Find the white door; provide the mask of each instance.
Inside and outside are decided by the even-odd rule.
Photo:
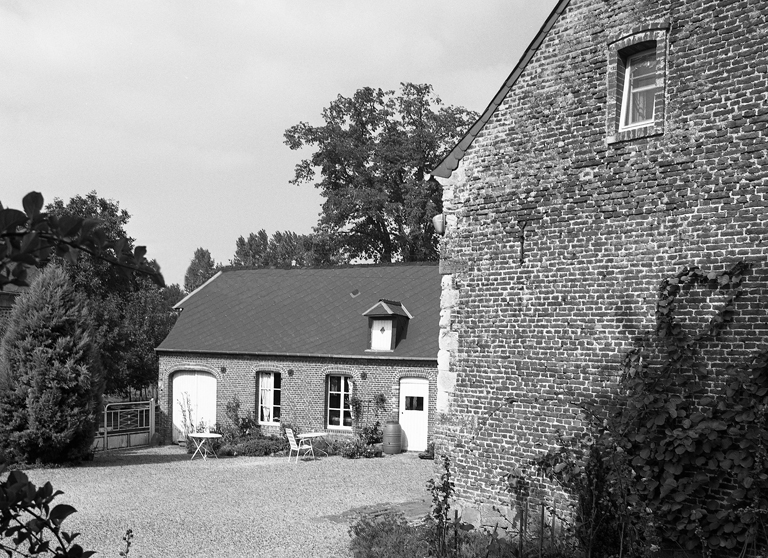
[[[173,439],[177,441],[185,439],[185,434],[191,426],[198,427],[202,421],[206,427],[212,427],[216,422],[216,402],[217,382],[215,377],[210,373],[194,371],[182,371],[174,374],[172,381],[172,396],[173,410],[172,414],[173,430]]]
[[[429,393],[429,384],[427,379],[421,378],[402,378],[400,382],[400,424],[402,431],[402,438],[401,443],[403,451],[422,451],[427,450]]]

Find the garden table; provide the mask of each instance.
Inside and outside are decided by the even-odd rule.
[[[196,449],[191,458],[192,460],[198,453],[206,460],[208,454],[213,454],[218,460],[218,457],[213,449],[211,441],[222,437],[220,434],[202,432],[198,433],[191,433],[189,434],[196,446]]]
[[[311,444],[311,439],[321,438],[326,436],[326,432],[307,432],[309,433],[299,434],[297,436],[298,439],[309,439]],[[327,458],[328,454],[324,450],[318,449],[317,451],[324,453]]]

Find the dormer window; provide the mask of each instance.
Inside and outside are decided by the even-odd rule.
[[[370,335],[369,340],[369,351],[394,351],[400,341],[406,337],[407,327],[408,322],[412,317],[405,307],[399,302],[382,299],[362,315],[368,317]]]

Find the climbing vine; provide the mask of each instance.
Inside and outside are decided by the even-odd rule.
[[[624,374],[610,415],[596,408],[584,408],[592,428],[588,448],[581,442],[579,451],[565,450],[574,446],[562,445],[537,461],[540,470],[579,497],[590,471],[603,470],[609,479],[606,506],[628,511],[618,518],[622,534],[640,533],[637,527],[647,521],[650,511],[661,538],[687,550],[719,555],[725,550],[744,551],[765,543],[768,504],[768,349],[757,354],[747,366],[723,365],[717,370],[699,355],[703,343],[710,348],[736,314],[735,302],[742,293],[742,282],[751,265],[741,261],[724,272],[705,272],[696,267],[687,268],[659,285],[654,335],[624,357]],[[679,314],[682,298],[694,287],[712,290],[722,301],[704,329],[695,333],[685,327]],[[630,547],[630,539],[619,538],[618,545],[625,550]]]

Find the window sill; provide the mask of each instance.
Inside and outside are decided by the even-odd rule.
[[[326,426],[326,429],[330,431],[331,431],[352,432],[353,428],[352,427],[332,426],[328,425],[330,426]]]
[[[608,136],[607,141],[608,145],[623,142],[630,141],[643,138],[663,135],[663,125],[659,123],[655,123],[644,126],[640,126],[616,132],[613,136]]]

